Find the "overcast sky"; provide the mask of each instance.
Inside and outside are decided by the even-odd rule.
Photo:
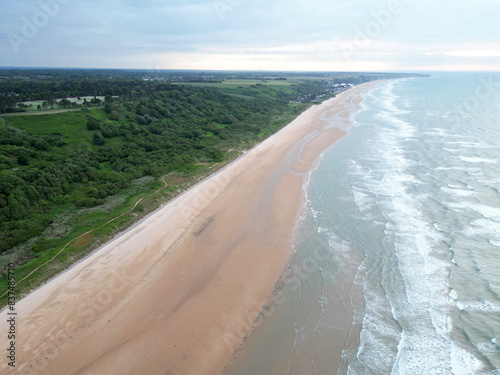
[[[441,70],[500,70],[500,0],[224,0],[14,0],[2,0],[0,6],[0,66],[119,68],[160,69],[356,71]]]

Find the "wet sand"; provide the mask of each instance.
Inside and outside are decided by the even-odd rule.
[[[360,95],[372,88],[375,82],[358,86],[306,111],[286,127],[219,172],[171,202],[113,240],[72,268],[23,299],[16,304],[18,337],[16,342],[17,368],[8,367],[5,359],[0,362],[0,373],[10,374],[219,374],[231,353],[236,349],[267,301],[291,253],[294,227],[303,203],[303,187],[311,170],[322,152],[345,133],[335,127],[344,127],[347,118],[325,121],[320,118],[329,108],[340,108],[348,114],[358,106]],[[7,337],[7,325],[1,324],[0,337]],[[0,349],[6,353],[7,340],[1,340]],[[7,311],[0,313],[0,321],[7,321]]]

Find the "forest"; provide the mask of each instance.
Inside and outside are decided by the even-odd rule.
[[[153,181],[144,192],[155,188],[160,177],[174,172],[183,177],[189,177],[201,169],[223,163],[230,159],[230,151],[250,147],[280,128],[306,108],[314,98],[327,98],[335,95],[334,83],[339,82],[360,82],[380,78],[380,75],[341,77],[310,77],[306,79],[279,74],[262,76],[249,73],[228,77],[220,73],[203,74],[171,72],[164,74],[139,71],[8,70],[0,70],[0,113],[4,113],[5,124],[0,120],[0,265],[8,261],[23,265],[49,255],[61,242],[57,239],[68,235],[68,231],[60,235],[43,235],[61,214],[103,206],[108,199],[133,187],[135,182],[147,177]],[[82,106],[73,112],[14,115],[8,113],[19,112],[18,102],[29,100],[52,100],[91,95],[105,97],[100,108],[86,108]],[[297,97],[309,99],[297,102]]]

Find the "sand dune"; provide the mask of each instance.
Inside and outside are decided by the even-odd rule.
[[[7,374],[219,374],[229,356],[237,347],[266,302],[291,253],[294,227],[303,202],[303,189],[309,171],[315,166],[321,153],[344,134],[343,130],[351,112],[360,104],[360,96],[373,88],[374,82],[353,88],[322,104],[311,108],[286,127],[219,172],[160,209],[110,242],[75,266],[17,303],[19,339],[16,344],[18,365],[15,369],[8,367],[5,360],[0,361],[0,373]],[[7,324],[1,324],[0,337],[7,337]],[[1,340],[1,350],[6,353],[6,340]],[[8,319],[5,311],[0,314],[2,323]]]

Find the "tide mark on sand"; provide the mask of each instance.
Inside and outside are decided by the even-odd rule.
[[[194,231],[194,236],[196,237],[200,235],[213,221],[214,220],[214,216],[212,216],[204,222],[200,228],[195,232]]]

